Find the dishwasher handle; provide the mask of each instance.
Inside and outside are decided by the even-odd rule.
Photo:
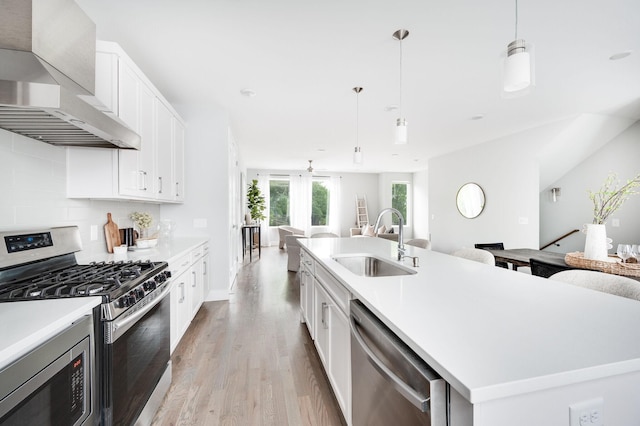
[[[360,334],[354,315],[350,315],[350,326],[352,335],[370,360],[373,367],[406,399],[412,404],[423,412],[428,413],[430,397],[421,394],[411,387],[389,369],[373,352],[368,346]]]

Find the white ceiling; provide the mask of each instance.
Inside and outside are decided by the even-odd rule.
[[[218,105],[227,110],[244,165],[249,168],[305,169],[310,158],[317,170],[378,172],[383,171],[407,172],[426,169],[427,159],[482,142],[583,114],[598,114],[615,118],[640,119],[640,0],[519,0],[518,36],[535,45],[535,91],[523,97],[505,100],[501,94],[502,57],[515,32],[515,4],[513,0],[454,0],[450,1],[390,0],[76,0],[97,24],[98,38],[118,42],[177,109],[182,105]],[[411,31],[403,46],[403,111],[409,125],[409,145],[397,146],[392,144],[397,111],[387,112],[385,107],[399,103],[399,43],[391,35],[400,27]],[[360,97],[360,140],[365,164],[352,165],[352,154],[356,141],[356,97],[351,88],[362,85]],[[608,60],[612,54],[629,50],[634,52],[623,60]],[[240,91],[246,87],[256,92],[254,97],[241,96]]]

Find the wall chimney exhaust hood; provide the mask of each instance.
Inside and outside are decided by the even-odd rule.
[[[0,128],[55,145],[132,149],[140,149],[141,142],[140,137],[115,116],[105,114],[90,104],[85,99],[95,103],[96,26],[73,0],[0,0],[0,95]]]

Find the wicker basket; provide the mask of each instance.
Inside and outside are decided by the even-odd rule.
[[[616,256],[610,256],[606,261],[600,260],[585,259],[582,252],[574,252],[565,254],[565,262],[569,265],[578,268],[595,270],[611,274],[636,277],[640,277],[640,264],[636,263],[622,263],[620,258]]]

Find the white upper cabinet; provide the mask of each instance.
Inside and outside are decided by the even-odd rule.
[[[184,201],[184,124],[176,112],[120,47],[116,43],[98,41],[96,55],[96,108],[116,117],[141,136],[141,150],[113,150],[86,148],[67,148],[67,196],[73,198],[124,199],[173,203]]]
[[[185,156],[184,152],[185,146],[185,136],[184,125],[174,117],[172,121],[173,123],[172,129],[173,133],[173,175],[174,179],[173,184],[173,188],[174,200],[177,202],[184,202],[185,186],[184,180],[185,172],[185,167],[184,160]]]
[[[173,140],[172,121],[172,115],[168,108],[160,101],[156,98],[155,107],[155,118],[156,122],[155,131],[155,138],[157,146],[155,186],[155,194],[158,199],[167,201],[171,201],[175,198],[172,186],[173,178],[172,161],[173,155],[172,138]]]

